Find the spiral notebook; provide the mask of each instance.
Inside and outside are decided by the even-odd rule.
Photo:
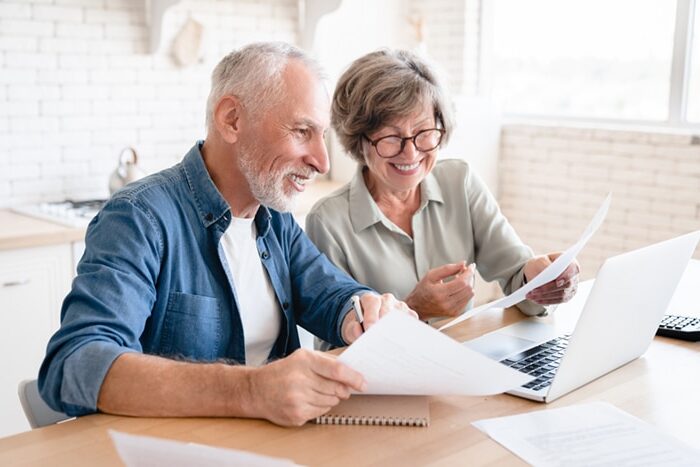
[[[429,408],[427,396],[366,395],[353,395],[348,399],[341,402],[327,413],[314,419],[315,424],[362,425],[405,426],[427,427],[429,423]]]

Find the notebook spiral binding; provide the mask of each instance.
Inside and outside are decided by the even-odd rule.
[[[324,415],[316,418],[314,423],[324,425],[363,425],[386,426],[403,426],[428,427],[428,419],[421,418],[377,417],[361,416],[339,415]]]

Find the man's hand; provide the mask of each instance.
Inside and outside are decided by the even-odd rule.
[[[299,349],[289,356],[256,369],[250,374],[250,399],[259,417],[265,418],[279,425],[288,426],[301,426],[307,421],[325,413],[343,399],[349,398],[351,389],[362,391],[367,387],[362,375],[337,361],[334,356],[304,349]]]
[[[546,305],[557,304],[569,301],[576,294],[579,278],[580,266],[575,259],[556,279],[545,284],[533,290],[527,294],[526,298],[541,305]],[[550,253],[550,254],[534,257],[525,264],[524,271],[524,275],[529,282],[561,255],[561,253]]]
[[[363,315],[363,322],[361,326],[352,310],[345,315],[341,328],[341,334],[344,341],[349,344],[355,341],[363,332],[362,326],[365,331],[375,324],[382,316],[395,309],[408,313],[412,316],[417,318],[418,314],[414,311],[405,303],[396,299],[393,295],[388,293],[380,296],[372,293],[365,293],[360,299]]]
[[[427,319],[433,317],[454,317],[461,313],[474,294],[475,266],[472,262],[468,267],[464,262],[448,264],[429,270],[406,299],[406,303],[413,309],[417,311],[421,319]],[[446,281],[450,276],[452,280]]]

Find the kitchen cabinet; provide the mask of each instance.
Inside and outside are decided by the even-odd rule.
[[[39,367],[43,358],[48,340],[59,326],[61,304],[70,287],[73,274],[73,249],[70,242],[51,245],[2,250],[0,254],[0,370],[0,437],[30,429],[21,408],[17,394],[18,383],[24,379],[33,379],[37,377]]]

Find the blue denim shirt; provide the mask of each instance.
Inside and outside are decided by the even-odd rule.
[[[181,163],[130,185],[114,195],[93,220],[87,230],[85,253],[78,266],[78,274],[62,306],[60,328],[50,340],[39,377],[41,395],[51,407],[73,416],[95,412],[100,387],[113,361],[124,352],[136,352],[206,362],[222,359],[245,364],[244,335],[233,284],[220,241],[231,220],[230,208],[210,178],[203,161],[199,142],[189,152]],[[256,214],[257,248],[284,315],[280,333],[271,351],[270,359],[284,357],[300,347],[296,324],[337,345],[344,345],[339,328],[353,294],[369,290],[335,267],[311,242],[290,215],[261,207]]]

